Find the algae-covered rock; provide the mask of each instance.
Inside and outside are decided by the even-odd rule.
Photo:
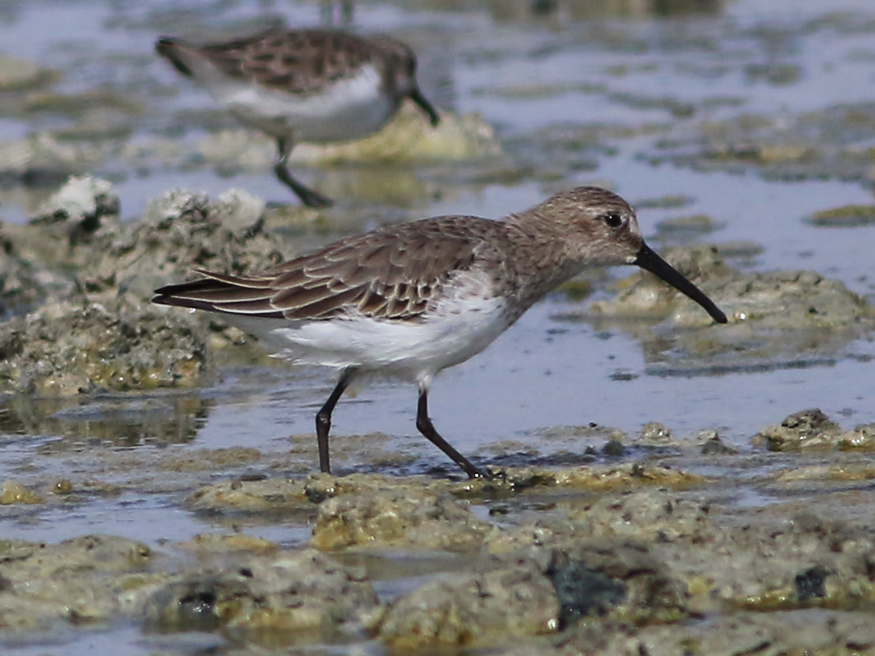
[[[5,480],[0,489],[0,504],[6,505],[13,504],[38,504],[42,502],[41,497],[17,481],[9,480]]]
[[[666,258],[673,266],[703,289],[727,314],[731,323],[745,322],[773,330],[779,329],[801,331],[821,328],[830,330],[855,329],[860,320],[871,317],[871,313],[863,299],[849,290],[840,282],[810,271],[784,271],[742,274],[726,266],[714,247],[692,247],[668,250]],[[651,274],[642,271],[637,280],[624,288],[615,299],[590,303],[590,309],[597,313],[617,315],[669,315],[669,323],[675,327],[703,327],[713,323],[699,306]]]
[[[487,522],[476,518],[465,503],[446,495],[415,488],[367,492],[330,498],[321,503],[313,533],[313,545],[321,549],[334,549],[358,545],[386,546],[391,545],[411,545],[420,548],[465,551],[478,548],[486,535],[492,531],[492,526]]]
[[[562,562],[575,562],[624,584],[626,594],[608,614],[638,621],[673,622],[691,614],[727,613],[739,607],[764,611],[801,608],[814,604],[853,610],[868,607],[875,595],[868,573],[875,547],[870,528],[808,514],[791,514],[775,509],[752,516],[713,519],[709,505],[665,492],[641,492],[625,495],[606,494],[594,500],[576,499],[560,504],[558,511],[491,537],[488,546],[490,553],[508,555],[523,553],[536,558],[547,551]]]
[[[568,631],[542,642],[510,646],[502,652],[510,656],[552,655],[567,656],[584,653],[591,656],[638,656],[642,654],[663,655],[683,654],[691,656],[739,656],[753,653],[767,655],[855,656],[870,652],[875,646],[875,628],[868,613],[860,612],[849,613],[818,609],[765,613],[740,612],[696,622],[666,625],[637,625],[619,620],[595,623],[580,623]]]
[[[855,450],[857,449],[870,451],[875,450],[875,423],[860,424],[850,431],[846,431],[839,436],[838,445],[840,449],[847,450]]]
[[[129,601],[138,594],[138,589],[148,585],[148,580],[143,578],[152,556],[149,548],[138,542],[114,536],[89,535],[49,545],[35,543],[28,549],[24,543],[11,550],[8,545],[0,545],[0,578],[4,582],[0,589],[0,627],[21,630],[50,629],[56,622],[65,621],[74,624],[109,620],[127,611]]]
[[[823,227],[853,227],[870,225],[875,223],[875,205],[845,205],[813,213],[808,221],[816,226]]]
[[[871,334],[875,325],[875,314],[864,298],[851,291],[842,283],[815,272],[794,270],[757,273],[741,273],[726,266],[713,247],[695,247],[668,250],[667,260],[704,291],[729,317],[729,325],[716,324],[698,305],[646,271],[622,283],[623,288],[615,298],[591,303],[582,315],[588,320],[602,324],[616,323],[643,341],[646,356],[653,362],[662,362],[661,371],[692,372],[712,366],[725,368],[774,365],[786,361],[795,362],[808,355],[819,358],[848,346],[861,337]],[[637,320],[649,316],[664,319],[658,330]]]
[[[528,553],[543,552],[550,555],[547,571],[565,602],[573,607],[566,609],[565,626],[583,615],[599,615],[607,617],[619,617],[639,624],[677,621],[689,615],[687,585],[664,565],[658,551],[646,544],[629,540],[586,540],[578,542],[569,542],[561,547],[528,549]],[[558,584],[569,574],[585,588],[563,590]]]
[[[193,552],[201,556],[221,554],[250,553],[260,555],[271,555],[279,551],[279,546],[272,541],[241,533],[222,534],[212,533],[202,533],[194,536],[188,540],[173,544],[178,549]]]
[[[16,250],[32,261],[38,258],[45,267],[51,270],[69,272],[69,266],[75,262],[74,255],[77,244],[95,241],[106,243],[117,233],[120,208],[119,198],[113,193],[111,184],[105,180],[86,175],[81,177],[71,177],[60,188],[41,204],[30,218],[30,226],[16,231]],[[105,253],[96,258],[92,252],[84,260],[75,264],[88,265],[100,260]],[[79,254],[84,255],[85,249],[80,249]]]
[[[568,515],[569,521],[574,522],[577,535],[591,537],[616,537],[666,541],[699,538],[713,530],[709,518],[709,505],[703,502],[685,498],[666,490],[635,490],[616,495],[608,495],[586,504],[577,504]]]
[[[380,637],[395,648],[414,648],[429,645],[451,645],[490,644],[498,634],[504,640],[517,636],[526,636],[555,632],[559,627],[560,603],[555,587],[538,562],[529,557],[503,561],[497,559],[489,563],[478,572],[441,577],[396,600],[388,610],[379,628]]]
[[[672,469],[652,463],[625,463],[618,466],[607,466],[601,465],[557,470],[555,474],[555,484],[582,488],[592,490],[619,490],[644,486],[670,487],[676,489],[684,489],[702,484],[705,480],[702,476],[680,470]]]
[[[658,422],[647,422],[642,426],[640,437],[638,443],[642,445],[654,447],[664,447],[676,445],[672,435],[671,429]]]
[[[675,621],[686,616],[686,591],[680,579],[673,578],[645,546],[614,541],[594,543],[570,540],[562,546],[537,545],[524,549],[492,556],[474,567],[472,571],[446,576],[428,583],[396,600],[387,611],[379,630],[380,637],[395,648],[411,648],[432,645],[480,646],[511,643],[523,638],[564,630],[583,618],[620,617],[636,623]]]
[[[28,134],[24,139],[0,143],[0,180],[22,184],[43,184],[60,183],[70,175],[83,174],[94,164],[100,160],[101,156],[96,148],[59,142],[51,133],[41,131]]]
[[[691,595],[689,605],[698,612],[712,612],[739,607],[764,611],[805,607],[813,603],[852,610],[867,606],[875,596],[875,590],[867,574],[875,544],[868,529],[808,513],[789,517],[774,513],[762,513],[700,536],[699,540],[679,544],[672,548],[658,544],[652,548],[672,575],[684,581]]]
[[[234,481],[212,484],[198,489],[187,498],[186,505],[194,510],[215,513],[265,512],[274,513],[295,510],[312,505],[306,494],[304,481],[283,478],[258,481]]]
[[[122,223],[114,220],[117,207],[107,183],[89,178],[73,179],[44,206],[44,211],[32,225],[17,228],[8,239],[9,248],[22,261],[34,262],[70,284],[18,290],[15,276],[28,270],[22,266],[0,269],[0,278],[9,289],[8,298],[36,304],[45,299],[43,307],[23,306],[32,311],[0,325],[0,390],[24,392],[47,396],[63,396],[100,389],[123,390],[191,386],[202,382],[209,369],[206,327],[189,313],[149,304],[154,288],[189,277],[194,267],[237,273],[254,270],[281,262],[280,239],[264,230],[264,202],[246,193],[231,190],[212,203],[206,196],[181,191],[171,192],[152,202],[140,222]]]
[[[70,177],[64,185],[41,204],[30,219],[31,224],[47,226],[65,222],[71,229],[86,235],[95,231],[104,217],[118,218],[120,203],[118,197],[112,193],[112,186],[108,181],[90,176]]]
[[[627,592],[626,584],[613,578],[600,571],[591,568],[581,561],[570,561],[552,566],[550,574],[560,602],[559,624],[561,629],[583,617],[604,615],[625,600]]]
[[[564,548],[589,542],[610,539],[634,540],[642,544],[655,541],[668,543],[707,539],[716,529],[709,518],[709,503],[682,497],[676,492],[662,489],[603,493],[595,498],[583,497],[565,501],[560,512],[554,512],[528,523],[524,523],[489,536],[487,548],[490,553],[506,553],[537,546],[558,545]]]
[[[840,102],[812,110],[757,113],[742,112],[723,121],[703,121],[690,130],[681,127],[678,133],[660,141],[645,157],[651,163],[669,162],[702,171],[726,171],[742,174],[754,173],[767,180],[798,182],[804,180],[833,180],[852,181],[866,184],[870,181],[872,160],[871,151],[861,145],[869,142],[875,134],[875,104],[868,100],[858,102]]]
[[[780,425],[770,426],[757,433],[752,439],[754,445],[764,445],[771,451],[786,451],[815,448],[830,448],[836,445],[841,438],[842,431],[839,425],[830,419],[818,408],[798,412],[786,417]]]
[[[791,414],[779,424],[766,427],[751,438],[751,442],[756,446],[764,446],[771,451],[793,451],[815,449],[823,450],[864,451],[875,451],[875,424],[861,424],[851,430],[843,431],[838,423],[832,420],[819,409],[815,408]],[[857,463],[862,466],[867,463]]]
[[[89,288],[97,291],[122,289],[143,299],[150,299],[153,288],[191,276],[193,268],[204,268],[229,273],[250,272],[276,264],[285,259],[280,238],[267,232],[263,222],[264,201],[237,189],[226,192],[213,202],[205,195],[178,190],[169,192],[150,203],[140,221],[124,226],[114,238],[94,244],[94,248],[103,248],[102,257],[84,263],[84,271],[80,274]]]
[[[833,656],[848,656],[869,652],[875,648],[875,630],[869,614],[853,612],[847,613],[813,609],[778,613],[761,614],[745,613],[720,618],[710,627],[691,627],[693,642],[702,654],[741,654],[753,650],[768,654],[821,654]],[[733,645],[732,652],[727,651],[727,645]]]
[[[46,298],[53,289],[70,289],[73,282],[42,269],[31,259],[21,256],[12,237],[6,234],[8,228],[0,222],[0,320],[6,319],[15,314],[20,314],[34,308]]]
[[[442,111],[440,124],[433,128],[418,108],[406,104],[384,129],[363,139],[344,143],[312,144],[304,142],[296,145],[290,157],[290,162],[323,165],[343,163],[394,163],[416,161],[449,161],[479,159],[500,154],[500,147],[492,127],[476,114],[459,116]],[[205,137],[199,144],[199,150],[206,162],[222,168],[228,168],[229,164],[248,170],[269,170],[273,165],[275,145],[269,138],[244,130],[226,130]]]
[[[313,636],[329,638],[339,633],[355,631],[372,624],[381,612],[378,599],[370,583],[364,579],[362,571],[343,566],[333,559],[312,549],[297,551],[286,551],[265,557],[242,557],[227,565],[181,574],[158,590],[144,606],[147,627],[161,631],[209,631],[222,629],[236,636],[257,642],[280,645]]]
[[[49,83],[57,79],[58,75],[56,72],[43,68],[34,62],[18,58],[4,53],[0,53],[0,90],[5,91],[21,89],[29,89]]]
[[[170,191],[149,203],[143,216],[137,222],[117,222],[117,200],[106,181],[86,177],[73,178],[43,205],[29,226],[6,228],[14,253],[50,271],[62,271],[92,297],[99,294],[114,296],[120,292],[133,294],[140,300],[149,300],[155,287],[192,275],[192,270],[198,267],[233,273],[257,270],[285,260],[281,238],[268,232],[264,224],[264,201],[241,190],[228,190],[212,202],[206,195],[179,190]]]
[[[691,233],[709,233],[714,231],[718,228],[718,224],[713,218],[708,215],[702,214],[675,217],[662,220],[656,225],[660,236]]]
[[[637,277],[623,283],[623,288],[617,297],[609,300],[591,302],[588,309],[596,315],[629,316],[656,316],[663,317],[673,312],[678,313],[681,307],[685,307],[687,298],[652,274],[642,271]],[[694,247],[682,249],[672,249],[666,252],[666,259],[680,272],[713,298],[720,307],[721,299],[712,297],[710,281],[722,279],[731,274],[731,269],[725,265],[715,249],[707,247]],[[701,319],[689,325],[701,327],[713,323],[709,316],[696,305],[702,316],[695,319]]]
[[[116,390],[149,389],[160,387],[190,387],[202,381],[208,373],[204,333],[187,313],[171,315],[129,300],[122,295],[106,303],[93,303],[82,297],[75,300],[48,303],[36,311],[0,324],[0,390],[48,396],[66,396],[102,389]]]
[[[406,478],[371,474],[353,474],[346,476],[336,476],[328,474],[310,474],[306,479],[280,478],[269,478],[262,480],[236,480],[208,485],[196,490],[186,501],[187,505],[194,510],[216,513],[270,513],[311,510],[314,504],[322,504],[327,500],[344,498],[357,499],[370,499],[379,494],[394,495],[410,494],[413,499],[432,499],[439,493],[446,494],[451,485],[444,481],[431,482],[417,477]],[[345,512],[335,505],[330,513]],[[375,503],[362,501],[362,508]],[[467,516],[463,505],[459,505],[463,515]],[[325,523],[334,522],[326,516]],[[307,436],[307,442],[312,440],[312,436]]]

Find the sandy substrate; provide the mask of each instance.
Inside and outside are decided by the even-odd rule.
[[[190,278],[196,268],[238,273],[277,264],[301,247],[288,232],[332,232],[323,214],[293,205],[271,205],[250,193],[233,189],[216,197],[180,189],[158,195],[137,220],[119,221],[120,201],[110,182],[87,174],[109,160],[126,170],[216,169],[224,174],[270,175],[272,143],[201,109],[174,117],[177,124],[217,128],[192,144],[167,135],[119,142],[142,107],[118,92],[89,91],[69,96],[47,90],[54,73],[22,60],[1,58],[0,90],[22,92],[11,107],[22,116],[42,111],[73,117],[65,131],[37,130],[0,148],[0,181],[8,187],[53,186],[22,224],[0,224],[0,385],[3,446],[34,445],[18,460],[11,456],[0,489],[0,519],[26,525],[79,514],[93,527],[93,509],[110,499],[135,517],[145,500],[190,518],[197,527],[185,540],[144,542],[95,530],[48,542],[0,538],[0,627],[9,642],[43,644],[122,625],[163,641],[155,653],[192,653],[194,641],[209,635],[209,653],[457,653],[737,656],[836,656],[875,653],[875,424],[856,424],[811,407],[774,415],[742,444],[727,444],[715,428],[679,438],[655,416],[635,434],[601,425],[551,425],[525,442],[510,434],[476,461],[496,476],[490,481],[463,481],[451,467],[423,472],[390,435],[352,431],[331,443],[343,475],[312,475],[316,440],[309,434],[295,434],[279,449],[193,445],[223,375],[268,361],[252,339],[214,318],[149,303],[153,288]],[[654,137],[635,157],[648,166],[747,175],[763,181],[871,181],[875,106],[864,101],[812,111],[759,112],[708,121],[701,107],[654,92],[620,93],[603,86],[632,72],[609,69],[601,83],[591,85],[482,83],[480,97],[533,102],[577,92],[643,113],[662,108],[671,119],[555,124],[511,136],[512,158],[482,117],[445,112],[440,130],[428,129],[419,112],[406,108],[387,132],[358,144],[294,150],[294,164],[360,167],[350,187],[326,190],[357,202],[336,212],[363,222],[409,217],[391,208],[441,194],[451,183],[509,189],[535,183],[540,195],[564,188],[630,140]],[[639,204],[678,212],[657,225],[666,258],[726,310],[730,324],[718,327],[695,305],[644,273],[615,282],[593,271],[559,290],[574,305],[558,319],[631,336],[662,375],[702,380],[728,372],[787,369],[840,359],[875,327],[872,303],[826,269],[745,267],[766,248],[756,241],[709,242],[726,217],[684,212],[691,199],[670,192]],[[872,224],[872,205],[839,203],[803,219],[819,230],[851,230]],[[795,65],[778,63],[743,68],[749,84],[791,85],[801,77]],[[731,428],[748,410],[727,400],[714,424]],[[625,41],[610,31],[589,36],[646,53],[647,35]],[[836,14],[823,18],[841,33],[873,30]],[[436,175],[420,179],[409,168],[437,163]],[[258,535],[272,528],[299,536],[281,541]],[[61,411],[36,412],[36,405],[58,401]],[[730,106],[738,99],[714,97],[711,106]],[[710,53],[724,45],[701,34]],[[125,419],[104,422],[107,407]],[[546,442],[574,446],[541,451]]]

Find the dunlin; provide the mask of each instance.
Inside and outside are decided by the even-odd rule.
[[[700,290],[644,243],[634,211],[620,196],[598,187],[582,187],[555,195],[531,209],[495,221],[472,216],[446,216],[381,227],[365,234],[341,239],[316,252],[248,277],[200,271],[207,278],[157,289],[153,302],[219,312],[231,324],[258,337],[275,355],[295,363],[326,366],[340,370],[339,381],[315,419],[321,471],[330,472],[328,440],[332,412],[341,395],[354,380],[371,375],[386,375],[417,383],[419,392],[416,425],[421,432],[473,478],[486,476],[440,436],[430,420],[427,406],[429,389],[436,373],[477,355],[549,291],[589,267],[634,264],[653,273],[702,306],[716,322],[726,323],[726,315]]]
[[[270,30],[250,37],[223,43],[198,46],[178,39],[163,37],[155,44],[157,52],[168,59],[182,73],[203,85],[219,104],[227,108],[239,121],[262,131],[277,140],[277,156],[274,169],[276,176],[296,194],[305,205],[316,207],[330,205],[330,199],[308,188],[293,177],[286,165],[295,142],[322,143],[358,139],[377,131],[391,119],[405,98],[409,98],[425,112],[434,126],[439,123],[439,114],[421,92],[416,81],[416,57],[409,45],[388,36],[361,37],[343,31],[307,29],[290,31]]]

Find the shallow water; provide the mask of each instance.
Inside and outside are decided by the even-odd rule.
[[[641,210],[642,230],[653,237],[660,219],[707,213],[719,226],[710,234],[649,239],[657,249],[677,243],[754,241],[763,252],[732,264],[749,270],[813,269],[870,298],[875,291],[870,273],[875,226],[827,229],[805,222],[815,211],[872,201],[870,176],[826,175],[816,167],[787,175],[742,162],[736,168],[655,160],[675,152],[666,142],[693,144],[700,124],[763,116],[785,120],[789,141],[796,141],[798,115],[871,100],[875,49],[875,9],[868,0],[794,1],[712,3],[715,10],[662,16],[607,11],[579,19],[586,2],[558,2],[560,17],[531,17],[524,2],[362,2],[355,11],[355,28],[396,32],[417,46],[425,94],[456,113],[479,112],[496,128],[512,170],[497,171],[494,163],[418,167],[414,176],[440,193],[405,196],[397,203],[368,203],[359,214],[354,199],[343,199],[328,221],[336,230],[316,240],[369,227],[385,214],[394,220],[451,213],[496,217],[531,206],[557,190],[588,183],[608,185],[634,203],[679,195],[689,200],[682,208]],[[485,464],[498,453],[536,449],[538,458],[581,452],[576,437],[549,429],[595,423],[637,433],[644,422],[659,421],[687,440],[703,429],[717,429],[725,442],[744,450],[755,432],[802,408],[818,407],[848,428],[875,420],[870,364],[875,348],[869,340],[754,367],[739,363],[705,375],[689,375],[645,354],[639,342],[617,326],[597,327],[585,321],[560,320],[581,306],[557,295],[537,305],[483,354],[439,376],[429,401],[436,427],[462,452]],[[317,467],[313,417],[334,383],[327,373],[279,366],[228,370],[215,388],[189,393],[35,403],[1,407],[0,476],[25,482],[99,475],[127,481],[129,470],[88,461],[92,448],[159,458],[161,452],[248,446],[267,454],[288,451],[290,435],[297,435],[302,473]],[[315,2],[81,2],[9,4],[0,15],[0,40],[6,53],[61,71],[56,93],[110,91],[137,104],[140,112],[106,114],[124,136],[101,138],[145,143],[159,134],[193,144],[205,134],[194,118],[202,113],[211,127],[233,127],[233,121],[214,109],[209,97],[151,54],[157,33],[241,32],[278,19],[290,25],[315,24],[320,16]],[[97,531],[141,540],[154,547],[228,526],[180,507],[192,479],[159,483],[144,473],[142,483],[71,506],[6,509],[0,516],[2,537],[52,541]],[[334,416],[335,465],[340,473],[361,470],[451,473],[442,456],[414,431],[415,391],[411,386],[377,382],[355,399],[342,401]],[[134,172],[122,157],[108,157],[93,172],[112,178],[126,217],[138,217],[148,200],[175,186],[208,192],[212,198],[234,185],[272,201],[288,202],[288,192],[267,172],[223,176],[195,161],[185,169],[164,170],[155,157]],[[64,653],[83,654],[110,644],[116,654],[141,654],[161,650],[161,642],[126,626],[91,635],[58,636]],[[15,140],[35,130],[77,124],[76,116],[36,111],[28,116],[0,117],[0,140]],[[52,188],[0,189],[0,219],[20,223]],[[246,531],[291,546],[309,538],[307,522],[261,523],[241,522]],[[303,169],[302,178],[318,187],[340,188],[363,174],[353,166],[329,170]],[[360,463],[354,458],[371,439],[378,454],[401,453],[406,460]],[[53,638],[37,643],[6,643],[9,653],[55,653]],[[769,497],[742,486],[731,501],[743,508],[770,502]],[[196,475],[202,485],[241,469],[231,466]],[[875,134],[862,130],[854,144],[863,152],[875,143]],[[193,647],[173,643],[172,654],[204,648],[213,638]],[[710,475],[731,475],[718,464]]]

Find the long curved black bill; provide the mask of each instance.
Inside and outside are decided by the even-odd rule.
[[[439,115],[432,104],[429,102],[418,88],[414,88],[414,90],[409,93],[409,97],[428,115],[432,126],[436,126],[440,123],[440,119]]]
[[[633,263],[652,273],[681,292],[704,308],[717,323],[727,323],[727,317],[714,303],[709,297],[645,244],[643,242]]]

